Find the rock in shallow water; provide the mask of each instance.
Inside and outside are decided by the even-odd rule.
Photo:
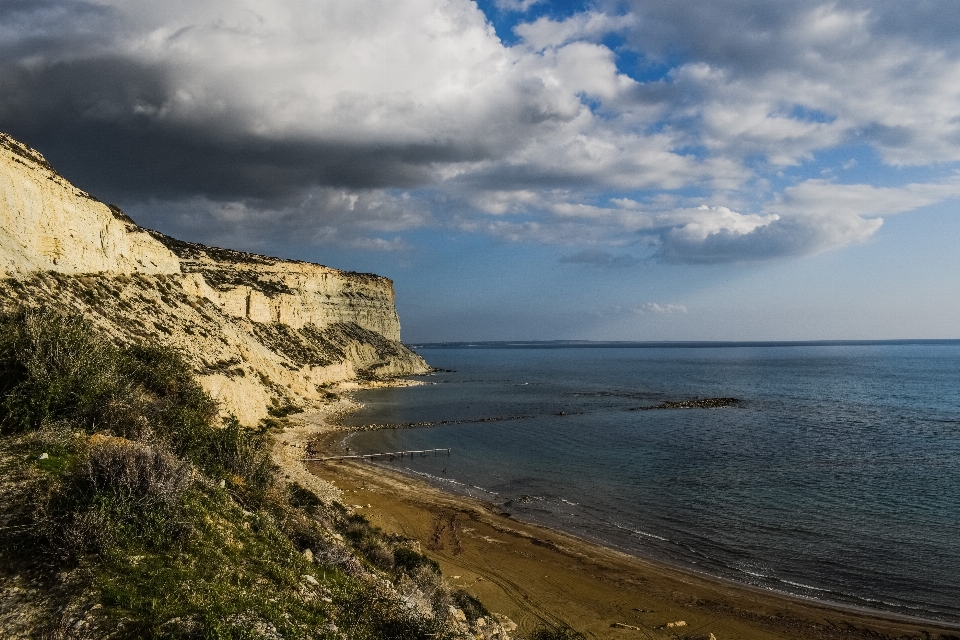
[[[629,409],[632,411],[662,409],[712,408],[719,408],[734,405],[739,403],[741,399],[730,397],[718,397],[716,398],[710,398],[681,401],[669,401],[653,406],[636,407]]]

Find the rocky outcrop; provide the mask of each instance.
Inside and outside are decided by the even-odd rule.
[[[207,390],[244,423],[253,424],[270,414],[284,413],[326,400],[329,386],[350,379],[423,373],[429,369],[424,361],[400,342],[400,327],[391,280],[376,275],[352,273],[310,263],[278,259],[184,242],[141,228],[117,208],[100,202],[59,176],[39,153],[4,134],[0,137],[0,307],[47,305],[79,311],[123,342],[154,340],[178,347],[190,360]]]

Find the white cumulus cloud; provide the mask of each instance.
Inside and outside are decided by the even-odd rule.
[[[647,302],[631,308],[633,312],[639,314],[646,314],[650,313],[660,315],[687,314],[687,309],[685,305],[675,304],[668,303],[664,304],[653,302]]]

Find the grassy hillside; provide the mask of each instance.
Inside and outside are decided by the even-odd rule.
[[[0,636],[7,638],[443,638],[506,637],[479,601],[446,586],[436,563],[419,553],[415,542],[384,534],[337,503],[324,503],[301,486],[284,483],[270,459],[271,428],[246,429],[234,419],[218,419],[218,408],[196,381],[189,365],[174,350],[149,344],[116,345],[84,320],[43,309],[0,315]]]

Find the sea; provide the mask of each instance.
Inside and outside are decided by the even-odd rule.
[[[425,385],[359,392],[362,409],[344,419],[345,425],[421,426],[354,432],[343,441],[353,452],[368,453],[447,448],[451,450],[382,462],[451,491],[487,500],[513,517],[546,525],[640,556],[779,592],[941,621],[960,622],[960,341],[811,343],[499,343],[414,345],[437,373],[417,378]],[[716,397],[737,398],[737,404],[716,408],[641,409],[667,403]]]

